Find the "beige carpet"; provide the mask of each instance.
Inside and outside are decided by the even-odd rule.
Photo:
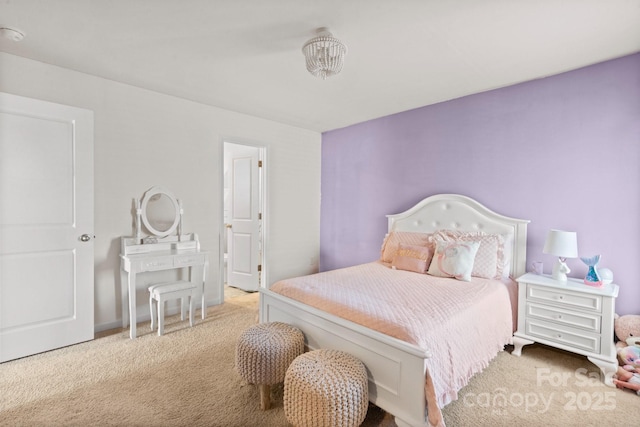
[[[282,387],[277,387],[273,394],[273,410],[259,411],[259,400],[257,388],[243,383],[234,369],[235,340],[243,329],[257,320],[257,294],[229,299],[224,305],[210,308],[207,319],[192,328],[175,317],[169,318],[166,333],[162,338],[150,333],[148,324],[139,325],[139,339],[129,340],[126,331],[117,331],[90,342],[6,363],[0,365],[0,426],[20,426],[114,425],[121,426],[287,426],[282,405]],[[597,378],[589,378],[598,370],[584,358],[540,346],[526,346],[521,358],[502,352],[484,372],[474,377],[469,385],[463,389],[458,400],[443,409],[447,426],[623,426],[636,425],[640,417],[640,398],[634,394],[602,386]],[[392,418],[371,405],[364,426],[391,427],[395,425]]]

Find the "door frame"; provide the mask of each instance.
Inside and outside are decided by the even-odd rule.
[[[267,283],[269,283],[269,271],[267,262],[269,220],[268,211],[268,203],[269,199],[268,194],[268,148],[265,144],[240,138],[223,136],[220,141],[219,158],[219,186],[220,192],[219,199],[220,203],[218,229],[219,251],[219,289],[221,302],[224,302],[224,273],[225,269],[224,260],[224,230],[225,226],[224,219],[224,171],[225,143],[247,146],[259,149],[259,157],[262,162],[262,166],[259,171],[259,205],[262,216],[262,224],[261,228],[260,239],[262,250],[260,256],[259,262],[262,267],[260,274],[260,281],[259,288],[268,288]]]

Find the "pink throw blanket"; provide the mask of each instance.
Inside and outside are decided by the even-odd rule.
[[[427,360],[427,366],[434,384],[438,406],[442,407],[451,401],[457,399],[457,392],[466,385],[472,376],[486,367],[489,363],[505,345],[511,343],[517,288],[515,282],[473,278],[471,282],[467,282],[392,269],[379,261],[282,281],[273,285],[270,290],[377,331],[416,345],[429,351],[433,356]]]

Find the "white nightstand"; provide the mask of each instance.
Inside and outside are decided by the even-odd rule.
[[[618,365],[614,340],[614,324],[615,302],[619,289],[618,285],[611,284],[598,288],[585,285],[582,280],[569,278],[567,282],[559,282],[548,276],[529,273],[518,278],[519,287],[518,308],[518,325],[514,337],[514,346],[513,355],[520,356],[523,346],[536,342],[579,354],[584,355],[602,371],[607,385],[613,386],[612,377],[616,372]]]

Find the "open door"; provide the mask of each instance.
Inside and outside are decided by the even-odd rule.
[[[14,359],[92,339],[94,335],[93,160],[93,115],[91,111],[8,94],[0,92],[0,362]]]
[[[228,218],[226,223],[227,231],[227,285],[247,291],[257,291],[260,285],[262,249],[261,244],[261,181],[261,149],[257,147],[225,143],[225,157],[227,161],[228,182],[229,193],[227,197],[227,212]]]

